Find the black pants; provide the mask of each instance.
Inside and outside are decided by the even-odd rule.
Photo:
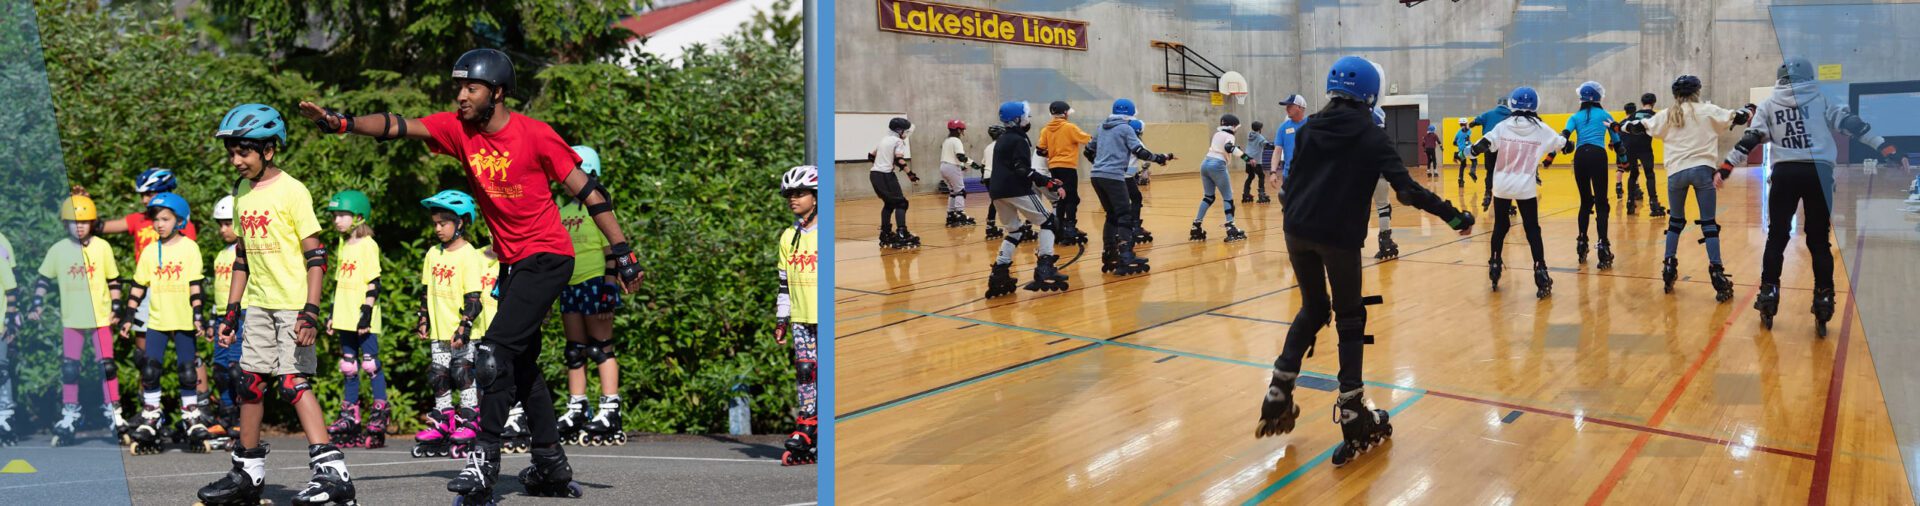
[[[1590,215],[1597,226],[1599,242],[1606,243],[1608,239],[1609,203],[1607,197],[1607,176],[1608,172],[1606,152],[1604,148],[1594,145],[1581,145],[1575,151],[1573,163],[1574,173],[1580,201],[1579,226],[1579,235],[1584,238],[1588,235]]]
[[[502,439],[501,434],[509,413],[516,403],[522,404],[533,446],[557,445],[559,440],[551,393],[542,376],[540,356],[542,350],[541,329],[573,270],[574,257],[541,252],[511,264],[502,264],[497,286],[500,294],[499,310],[476,350],[475,364],[480,382],[481,440],[497,450]],[[484,372],[489,363],[494,372],[491,376]]]
[[[992,205],[990,200],[986,217],[986,222],[990,228],[995,225],[997,212],[996,206]],[[990,178],[983,178],[982,185],[986,186],[990,185]]]
[[[1288,234],[1285,238],[1290,261],[1296,276],[1302,301],[1300,309],[1288,330],[1282,352],[1275,362],[1275,368],[1283,372],[1298,373],[1307,350],[1316,342],[1318,330],[1332,319],[1338,338],[1339,388],[1342,392],[1360,389],[1363,385],[1361,376],[1365,339],[1366,311],[1362,301],[1361,288],[1362,281],[1360,250],[1335,247]]]
[[[1115,252],[1131,248],[1138,228],[1137,206],[1130,197],[1129,186],[1125,180],[1094,177],[1091,182],[1106,216],[1103,229],[1103,251]]]
[[[1052,178],[1060,180],[1065,190],[1065,196],[1055,203],[1055,216],[1060,220],[1062,226],[1069,230],[1077,230],[1077,209],[1080,202],[1077,168],[1050,168],[1050,174]]]
[[[1497,163],[1497,153],[1493,152],[1484,153],[1485,162],[1484,167],[1488,168],[1488,177],[1484,178],[1485,192],[1486,198],[1490,198],[1492,194],[1493,179],[1495,178],[1494,173]]]
[[[1437,149],[1434,147],[1428,147],[1424,149],[1427,161],[1427,166],[1430,171],[1438,170],[1437,154],[1436,153]]]
[[[895,229],[888,219],[892,218],[898,225],[898,230],[903,231],[907,230],[905,218],[909,203],[904,194],[897,175],[893,173],[870,172],[870,181],[876,194],[883,202],[880,220],[881,232],[890,232]]]
[[[1802,231],[1812,264],[1815,289],[1829,289],[1835,286],[1833,277],[1834,261],[1829,235],[1831,230],[1831,211],[1829,199],[1832,182],[1832,168],[1821,169],[1811,162],[1784,162],[1773,165],[1772,180],[1767,197],[1768,214],[1767,239],[1763,257],[1762,283],[1779,284],[1785,249],[1790,241],[1796,209],[1804,204],[1805,213]]]
[[[1144,226],[1144,218],[1141,213],[1143,208],[1143,196],[1140,190],[1139,179],[1137,175],[1126,179],[1129,196],[1133,204],[1133,216],[1135,219],[1135,233],[1136,237],[1145,233]]]
[[[1658,198],[1657,183],[1658,179],[1654,171],[1654,156],[1650,140],[1646,141],[1629,141],[1623,142],[1623,147],[1626,151],[1628,166],[1628,181],[1627,186],[1630,194],[1638,192],[1640,187],[1638,182],[1644,172],[1646,181],[1645,194],[1651,205],[1657,206],[1661,204]]]
[[[1243,183],[1242,195],[1255,195],[1250,191],[1258,181],[1258,193],[1263,196],[1267,194],[1264,181],[1263,172],[1259,166],[1255,164],[1247,164],[1245,169],[1246,179]]]
[[[1544,262],[1544,249],[1538,217],[1537,207],[1538,199],[1527,199],[1515,201],[1511,199],[1495,198],[1493,206],[1494,222],[1491,249],[1491,258],[1501,258],[1504,247],[1504,240],[1510,226],[1509,209],[1517,203],[1519,212],[1534,261],[1538,263]]]

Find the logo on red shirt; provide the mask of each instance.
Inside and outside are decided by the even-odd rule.
[[[495,151],[482,148],[468,156],[467,162],[476,179],[478,179],[488,195],[497,198],[520,198],[524,192],[520,184],[507,182],[507,171],[513,162],[509,151]]]

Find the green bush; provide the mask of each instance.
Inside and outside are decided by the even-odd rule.
[[[735,384],[754,385],[755,431],[786,431],[794,394],[789,349],[771,341],[776,233],[790,218],[777,194],[777,176],[803,158],[802,79],[798,53],[757,37],[735,37],[715,50],[693,49],[676,64],[641,57],[632,69],[594,62],[516,69],[539,92],[510,107],[549,123],[568,141],[598,148],[621,221],[649,274],[615,319],[627,429],[660,432],[712,432],[726,429],[725,402]],[[90,188],[105,216],[138,211],[130,179],[145,167],[171,167],[184,183],[179,192],[191,202],[207,262],[224,246],[209,216],[213,204],[238,182],[212,132],[223,112],[242,102],[266,103],[291,116],[300,99],[359,113],[390,111],[414,118],[449,108],[451,90],[441,71],[405,73],[371,66],[349,78],[310,74],[284,57],[215,53],[203,41],[220,35],[171,19],[134,19],[111,10],[41,6],[38,15],[67,177]],[[304,120],[294,120],[277,163],[313,191],[316,204],[340,189],[359,188],[373,197],[373,229],[383,251],[382,355],[394,410],[394,434],[416,430],[420,412],[431,407],[426,343],[411,336],[420,263],[431,227],[417,201],[443,188],[467,188],[464,170],[450,157],[431,155],[423,143],[324,136]],[[57,358],[30,361],[20,392],[35,405],[57,409]],[[340,398],[337,340],[322,338],[316,391],[331,413]],[[0,214],[56,236],[58,224],[47,224],[55,198],[0,202]],[[545,327],[544,373],[562,403],[566,393],[558,316]],[[283,403],[269,403],[268,423],[290,428],[295,419]],[[130,239],[111,238],[123,266],[131,266]],[[138,389],[132,367],[120,367],[123,387],[130,394]],[[36,264],[45,244],[14,242]],[[57,180],[35,186],[37,193],[57,190]],[[1,81],[9,89],[31,88],[31,84]],[[119,356],[132,352],[130,341],[120,341]],[[162,386],[172,392],[177,381],[169,375]]]

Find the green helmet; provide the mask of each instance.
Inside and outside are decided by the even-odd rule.
[[[340,191],[334,194],[329,201],[326,208],[330,212],[349,212],[363,219],[370,219],[370,201],[367,195],[360,191],[350,189]]]

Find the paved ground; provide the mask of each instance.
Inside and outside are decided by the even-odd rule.
[[[778,462],[784,435],[737,438],[717,436],[640,436],[619,447],[567,447],[567,451],[586,495],[578,500],[526,497],[514,476],[527,465],[527,455],[505,455],[498,499],[506,504],[730,504],[778,506],[814,502],[817,466],[783,467]],[[158,455],[132,457],[105,439],[79,446],[48,450],[40,440],[23,447],[0,448],[0,465],[12,459],[26,459],[39,470],[33,474],[0,474],[0,495],[7,503],[46,506],[69,504],[191,505],[196,489],[219,478],[231,465],[225,454],[192,454],[174,450]],[[394,439],[386,449],[348,449],[349,462],[362,505],[450,505],[453,496],[443,488],[462,466],[458,459],[413,459],[409,454],[411,439]],[[284,506],[308,477],[304,441],[290,437],[269,437],[267,497]]]

